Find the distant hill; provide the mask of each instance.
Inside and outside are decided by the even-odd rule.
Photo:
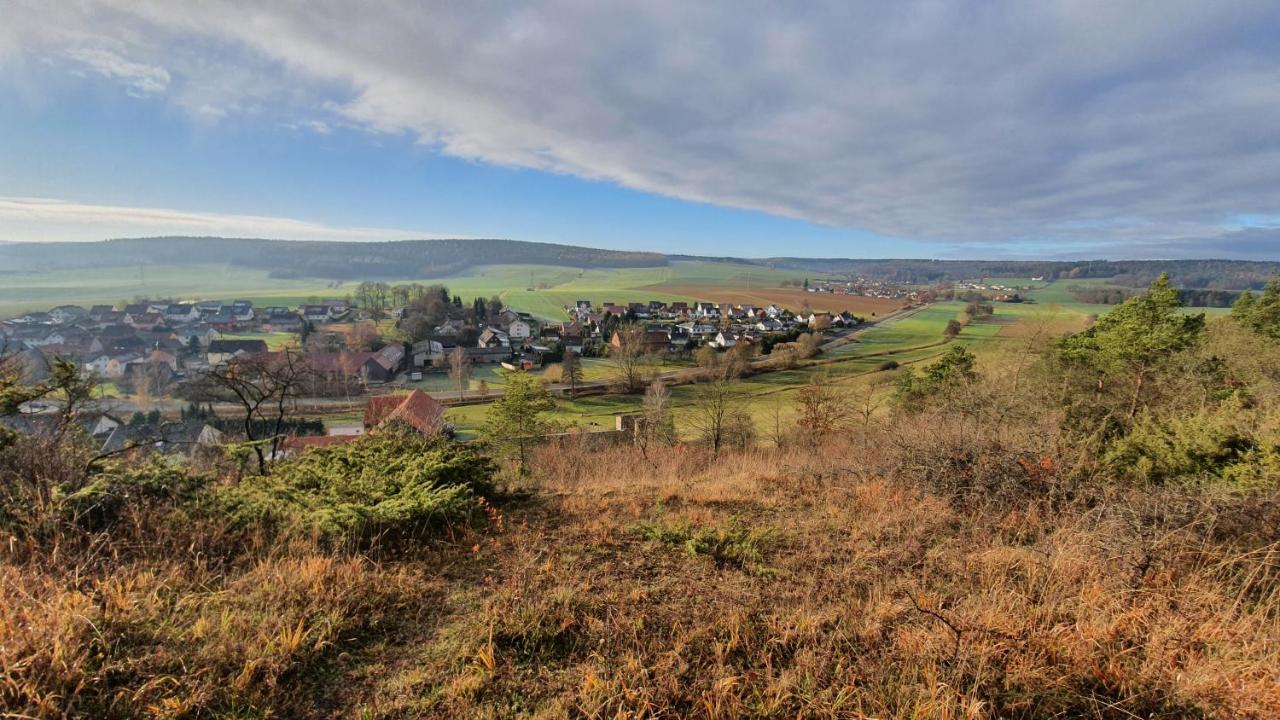
[[[990,277],[1062,279],[1106,279],[1118,286],[1141,287],[1166,271],[1178,288],[1236,290],[1261,287],[1272,275],[1280,275],[1280,263],[1232,260],[1072,261],[875,259],[775,257],[762,259],[676,255],[496,239],[458,239],[375,242],[333,242],[207,237],[155,237],[72,243],[0,243],[0,273],[95,267],[221,263],[266,271],[279,278],[307,277],[345,280],[416,277],[447,277],[481,264],[535,264],[582,268],[662,267],[672,261],[691,260],[758,265],[804,273],[830,273],[878,278],[901,283],[924,284]]]
[[[267,271],[278,277],[308,277],[346,279],[390,277],[437,277],[451,275],[474,265],[501,263],[554,265],[587,268],[653,267],[667,264],[667,257],[658,253],[619,251],[562,245],[495,239],[439,240],[416,240],[385,242],[333,242],[205,237],[157,237],[70,243],[19,243],[0,245],[0,268],[30,271],[77,268],[202,263],[225,263]]]
[[[825,272],[877,278],[907,284],[926,284],[993,277],[1010,278],[1026,278],[1039,277],[1045,280],[1104,279],[1115,285],[1130,287],[1145,286],[1166,271],[1175,285],[1180,288],[1237,290],[1261,288],[1271,276],[1280,275],[1280,262],[1230,260],[1166,260],[1116,261],[1104,260],[1070,261],[885,259],[809,258],[779,257],[753,261],[760,264],[803,272]]]

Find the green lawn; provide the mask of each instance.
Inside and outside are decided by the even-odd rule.
[[[229,333],[221,335],[222,339],[231,340],[253,340],[260,339],[265,341],[270,351],[278,350],[286,346],[297,345],[298,341],[298,335],[290,332],[273,332],[271,333]]]

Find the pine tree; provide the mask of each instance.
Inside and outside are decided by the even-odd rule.
[[[1151,375],[1173,355],[1198,343],[1203,336],[1205,320],[1204,313],[1192,315],[1179,312],[1182,305],[1177,290],[1171,286],[1167,274],[1162,274],[1145,292],[1127,300],[1102,317],[1089,329],[1063,339],[1057,349],[1059,359],[1069,366],[1087,368],[1096,374],[1099,389],[1105,389],[1109,378],[1123,378],[1132,383],[1125,413],[1130,421],[1142,406]],[[1280,306],[1280,285],[1275,292]]]
[[[522,372],[506,373],[503,395],[491,403],[483,425],[483,433],[493,444],[513,450],[518,460],[519,473],[523,476],[527,471],[528,451],[554,426],[543,414],[555,408],[554,401],[546,387],[531,375]]]

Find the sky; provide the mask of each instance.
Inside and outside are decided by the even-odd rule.
[[[494,237],[679,253],[753,257],[1126,258],[1220,257],[1280,259],[1280,3],[1186,0],[841,1],[794,3],[735,0],[439,2],[76,0],[0,0],[0,241],[50,241],[167,234],[358,240],[445,237]]]

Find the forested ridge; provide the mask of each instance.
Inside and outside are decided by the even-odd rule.
[[[434,277],[449,275],[475,265],[496,263],[539,264],[586,268],[647,267],[666,265],[667,259],[659,253],[620,251],[554,244],[495,239],[410,240],[381,242],[336,242],[204,237],[157,237],[71,243],[22,243],[0,246],[0,267],[30,271],[90,267],[117,267],[203,263],[223,263],[268,271],[279,277],[314,277],[344,279],[417,276]]]
[[[1184,289],[1237,291],[1262,288],[1269,277],[1280,273],[1280,263],[1236,260],[1052,261],[810,258],[778,257],[758,259],[727,256],[673,255],[499,239],[455,239],[372,242],[336,242],[207,237],[157,237],[69,243],[0,243],[0,272],[30,272],[91,267],[127,267],[200,263],[222,263],[268,271],[276,276],[351,279],[406,277],[445,277],[481,264],[535,264],[582,268],[661,267],[673,261],[691,260],[747,264],[808,272],[870,277],[905,284],[928,284],[995,277],[1040,278],[1047,280],[1105,279],[1117,287],[1142,288],[1165,272],[1176,287]]]

